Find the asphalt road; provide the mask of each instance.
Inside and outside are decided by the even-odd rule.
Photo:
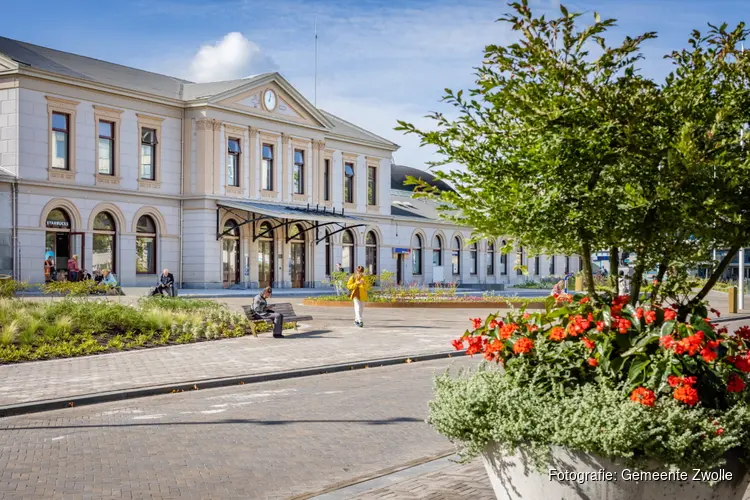
[[[453,450],[451,444],[425,424],[434,374],[445,369],[478,364],[478,359],[458,359],[415,363],[343,373],[210,390],[202,390],[0,419],[0,498],[129,499],[154,498],[227,499],[283,499],[306,493],[320,492],[328,487],[422,458]]]

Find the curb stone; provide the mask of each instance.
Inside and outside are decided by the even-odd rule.
[[[0,406],[0,418],[4,417],[36,413],[87,405],[197,390],[248,384],[303,377],[361,369],[388,366],[399,364],[464,356],[467,352],[463,351],[446,351],[426,354],[360,361],[274,372],[242,375],[211,379],[203,379],[151,386],[79,395],[64,398],[52,399]]]

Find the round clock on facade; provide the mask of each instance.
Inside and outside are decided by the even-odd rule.
[[[277,104],[277,99],[276,95],[274,91],[269,89],[264,92],[264,102],[265,108],[269,111],[273,111]]]

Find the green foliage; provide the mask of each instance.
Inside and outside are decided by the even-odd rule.
[[[399,287],[368,294],[368,301],[385,303],[416,302],[464,302],[468,303],[485,302],[510,302],[520,304],[540,303],[544,298],[523,297],[496,295],[490,293],[485,293],[481,295],[456,295],[455,288],[447,287],[427,290],[417,287]],[[332,295],[328,296],[321,296],[309,297],[308,300],[328,302],[347,302],[351,300],[348,295]]]
[[[549,447],[554,445],[620,460],[645,469],[650,467],[649,461],[686,470],[697,468],[708,470],[722,464],[725,451],[736,448],[748,449],[750,442],[750,409],[745,401],[724,412],[701,407],[686,408],[674,399],[658,400],[654,408],[647,407],[623,398],[621,390],[602,384],[593,383],[563,391],[542,391],[537,387],[493,368],[486,368],[473,373],[467,372],[456,378],[445,374],[436,379],[435,398],[430,404],[429,422],[437,431],[463,446],[462,457],[467,460],[477,455],[491,442],[495,442],[511,453],[520,448],[532,454],[538,468],[545,471],[549,458]]]
[[[15,296],[18,291],[24,290],[28,288],[28,283],[16,281],[12,279],[0,279],[0,298],[9,298]]]
[[[135,307],[112,301],[67,298],[57,301],[27,301],[15,299],[0,299],[0,363],[85,355],[109,350],[113,351],[246,335],[252,331],[250,323],[243,315],[232,312],[224,306],[213,301],[178,298],[154,298],[140,300]],[[267,325],[260,325],[257,332],[268,331]],[[294,328],[293,324],[286,323],[283,328]]]
[[[99,284],[92,280],[86,280],[77,282],[63,281],[54,281],[47,283],[41,287],[42,291],[48,295],[58,294],[69,296],[103,295],[107,293],[109,287]]]
[[[641,278],[647,269],[686,269],[704,261],[709,248],[729,248],[729,256],[716,267],[707,285],[681,307],[681,318],[705,296],[738,248],[750,244],[750,163],[740,131],[750,122],[750,53],[739,50],[748,33],[743,23],[732,29],[711,26],[707,34],[693,32],[688,48],[668,56],[675,68],[662,84],[640,76],[637,69],[642,44],[656,36],[647,32],[610,46],[606,36],[616,20],[594,17],[594,24],[581,26],[579,14],[565,11],[558,18],[533,15],[526,2],[511,4],[513,12],[500,19],[515,30],[518,41],[504,46],[488,45],[473,88],[469,92],[447,90],[443,100],[452,106],[458,118],[450,120],[439,111],[430,115],[437,129],[425,131],[402,121],[397,129],[419,136],[423,145],[433,145],[445,160],[434,165],[456,162],[467,168],[437,171],[437,178],[449,182],[455,191],[439,192],[416,180],[416,196],[434,196],[442,202],[445,218],[475,228],[479,237],[507,237],[532,253],[564,254],[577,253],[583,257],[588,294],[595,296],[590,257],[595,250],[626,249],[637,254],[632,302],[640,299]]]

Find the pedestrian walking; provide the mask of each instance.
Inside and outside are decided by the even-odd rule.
[[[68,261],[67,265],[68,269],[67,268],[68,274],[68,281],[79,281],[79,275],[80,271],[78,261],[78,255],[73,255]]]
[[[362,266],[358,266],[354,275],[350,277],[347,284],[347,288],[351,291],[350,297],[353,301],[355,314],[355,325],[361,328],[363,327],[363,316],[364,302],[368,300],[367,291],[369,285],[364,275],[364,269]]]
[[[630,295],[630,281],[629,277],[625,275],[625,273],[622,269],[619,273],[618,283],[619,295],[621,296]]]
[[[267,300],[266,299],[271,297],[272,293],[271,287],[266,287],[263,291],[254,298],[252,307],[253,309],[254,316],[260,319],[272,319],[273,323],[273,338],[283,338],[282,330],[283,324],[283,315],[268,308]]]

